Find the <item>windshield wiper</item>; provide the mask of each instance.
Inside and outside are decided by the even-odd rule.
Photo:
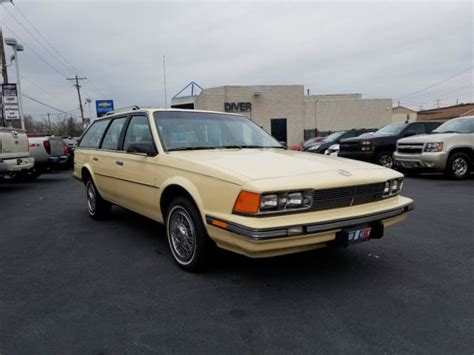
[[[228,145],[219,147],[216,148],[227,149],[245,149],[250,148],[248,149],[257,148],[276,148],[285,149],[285,147],[281,146],[270,146],[252,145]]]
[[[436,134],[451,133],[460,133],[462,132],[451,130],[447,130],[449,131],[433,131],[430,133],[434,134],[432,133]]]
[[[195,147],[181,147],[169,149],[166,151],[178,151],[195,150],[200,150],[213,149],[217,149],[220,147],[212,146],[197,146]]]

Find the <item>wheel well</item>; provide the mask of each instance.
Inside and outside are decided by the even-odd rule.
[[[462,152],[467,154],[471,160],[471,163],[474,163],[474,150],[470,148],[466,147],[462,147],[458,148],[455,148],[449,152],[449,156],[451,157],[454,153]]]
[[[162,194],[160,200],[160,208],[164,219],[165,219],[169,208],[174,198],[180,196],[189,198],[192,203],[197,207],[196,203],[191,195],[187,190],[182,187],[178,185],[170,185],[165,188]]]
[[[83,167],[81,171],[82,180],[84,184],[86,184],[88,180],[92,179],[92,177],[89,171],[86,167]]]

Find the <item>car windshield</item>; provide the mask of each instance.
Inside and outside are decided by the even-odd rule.
[[[431,132],[435,134],[440,133],[474,133],[474,118],[457,118],[446,122],[440,126],[436,129]]]
[[[341,131],[343,132],[336,132],[329,135],[324,139],[324,142],[327,143],[333,142],[335,141],[345,133],[345,131]]]
[[[309,146],[317,142],[319,140],[317,139],[319,138],[315,137],[313,138],[312,138],[306,141],[306,143],[305,141],[303,145],[306,147],[307,146]]]
[[[240,148],[284,148],[279,142],[250,120],[244,117],[236,115],[212,113],[173,111],[160,111],[154,113],[154,117],[161,141],[165,150],[169,151],[186,150],[211,149]]]
[[[373,136],[390,135],[397,135],[406,127],[406,123],[392,123],[376,131],[373,135]]]

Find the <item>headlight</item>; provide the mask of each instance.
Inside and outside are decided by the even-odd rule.
[[[403,178],[396,178],[398,179],[393,179],[386,181],[383,193],[383,197],[388,197],[396,195],[400,193],[403,185]]]
[[[443,143],[441,142],[437,142],[435,143],[427,143],[425,146],[424,151],[427,152],[439,152],[443,150]]]
[[[277,213],[288,211],[297,211],[307,209],[312,206],[313,196],[313,190],[302,190],[300,191],[290,191],[266,193],[260,195],[243,191],[239,196],[234,207],[233,213],[249,215],[253,215]],[[255,202],[259,200],[259,204],[255,207],[249,206]],[[253,199],[253,195],[257,195],[259,199]]]
[[[310,151],[316,150],[321,146],[319,145],[314,145],[312,146],[311,146],[307,149]]]

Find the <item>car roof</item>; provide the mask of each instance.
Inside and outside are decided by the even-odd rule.
[[[116,111],[112,111],[104,116],[97,118],[95,121],[112,118],[118,116],[125,115],[133,113],[140,113],[169,112],[176,112],[199,113],[203,113],[231,115],[247,118],[246,116],[240,114],[229,112],[212,111],[206,110],[182,109],[172,108],[150,107],[146,107],[142,108],[134,107],[136,108],[124,109],[125,110],[120,109]]]

